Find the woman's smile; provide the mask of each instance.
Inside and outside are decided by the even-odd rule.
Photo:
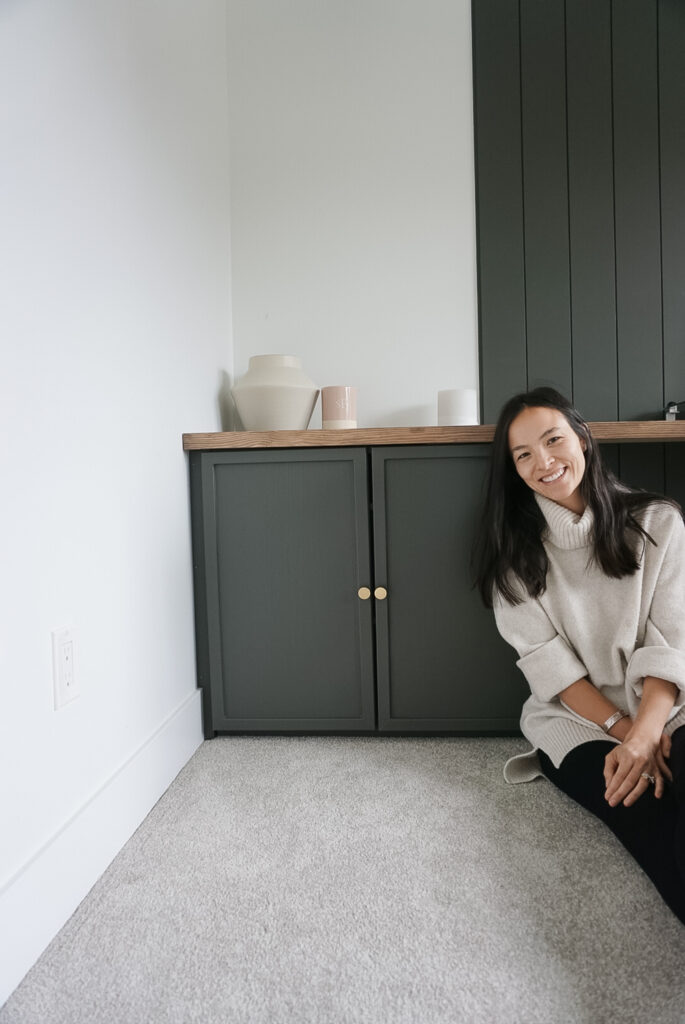
[[[560,479],[566,471],[566,467],[562,467],[556,472],[550,476],[543,477],[542,482],[547,484],[552,483]]]

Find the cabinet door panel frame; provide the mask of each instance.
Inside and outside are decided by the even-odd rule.
[[[372,448],[373,518],[375,570],[375,585],[387,588],[387,600],[375,601],[378,720],[380,733],[470,734],[477,733],[519,734],[520,707],[528,694],[526,684],[516,667],[514,653],[497,633],[492,612],[483,608],[477,593],[471,586],[469,567],[470,540],[479,510],[484,473],[489,455],[489,445]],[[443,486],[454,492],[454,507],[445,504]]]
[[[350,448],[330,451],[294,450],[208,452],[191,455],[198,668],[198,684],[203,686],[205,736],[219,732],[373,732],[376,726],[371,603],[357,598],[358,587],[370,584],[369,513],[366,450]],[[289,558],[284,538],[270,536],[265,528],[263,553],[256,571],[258,578],[274,553],[275,587],[284,595],[284,563],[293,586],[293,607],[284,609],[303,631],[308,625],[300,611],[305,601],[315,621],[319,603],[333,607],[342,605],[347,618],[354,617],[356,624],[355,651],[345,656],[356,659],[356,670],[350,674],[349,688],[336,690],[341,703],[358,701],[358,714],[268,714],[269,701],[279,705],[278,689],[273,680],[265,680],[265,714],[256,713],[261,695],[232,688],[231,653],[224,639],[234,628],[230,611],[225,608],[227,587],[237,608],[226,548],[237,558],[236,546],[242,542],[233,530],[228,545],[218,518],[231,507],[224,482],[216,480],[224,467],[285,466],[290,463],[302,468],[309,465],[350,463],[353,492],[346,496],[354,507],[338,510],[333,506],[333,496],[323,491],[319,497],[328,514],[310,513],[310,545],[301,544],[300,554],[316,561],[301,566],[306,582],[298,579],[297,558]],[[327,578],[326,568],[341,524],[352,531],[354,540],[354,565],[345,567],[344,594],[338,580]],[[254,633],[249,639],[255,656],[265,654],[256,647],[256,612],[261,586],[268,615],[274,612],[265,579],[244,580],[250,589],[245,622]],[[331,704],[333,697],[325,691],[327,649],[324,644],[313,658],[308,650],[301,655],[307,669],[314,665],[321,680],[321,704]],[[289,651],[295,660],[283,669],[315,707],[316,682],[298,679],[297,652]],[[288,494],[288,514],[305,503],[318,486],[306,469],[298,481],[308,484],[302,493]],[[254,514],[279,532],[277,489],[270,498],[266,487],[268,509],[254,508]],[[320,638],[312,635],[311,642],[314,649]],[[233,699],[235,714],[226,708]],[[323,569],[318,573],[317,555]],[[282,630],[287,648],[289,637]],[[221,499],[224,512],[217,508]],[[222,558],[223,576],[219,567]]]

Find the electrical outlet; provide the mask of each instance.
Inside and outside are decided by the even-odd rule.
[[[75,669],[75,647],[73,633],[71,628],[65,627],[52,631],[53,680],[54,688],[54,709],[58,710],[79,696],[80,692],[77,681]]]

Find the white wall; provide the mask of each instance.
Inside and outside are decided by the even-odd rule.
[[[317,385],[354,384],[359,388],[359,426],[426,425],[436,422],[436,390],[451,387],[478,387],[470,14],[470,0],[229,0],[229,95],[231,143],[231,210],[235,374],[244,374],[250,355],[275,351],[301,355],[304,368]],[[320,427],[320,403],[310,425]]]
[[[418,425],[434,422],[437,388],[477,385],[469,0],[53,0],[8,0],[0,5],[0,452],[3,487],[0,505],[0,1004],[9,993],[200,742],[199,700],[195,687],[187,468],[180,433],[216,430],[226,421],[225,392],[233,372],[232,325],[235,333],[235,372],[242,375],[251,353],[298,353],[317,384],[354,383],[360,388],[359,425]],[[53,710],[50,631],[65,624],[74,627],[80,698],[57,713]],[[231,322],[228,170],[235,311]]]
[[[180,433],[220,429],[218,390],[233,361],[230,341],[226,17],[225,0],[24,0],[0,5],[0,334],[1,572],[0,605],[0,1004],[202,739],[195,675],[187,471]],[[74,626],[80,699],[55,713],[52,694],[51,629]]]

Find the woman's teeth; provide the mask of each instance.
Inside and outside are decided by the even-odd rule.
[[[543,483],[550,483],[554,482],[560,478],[564,473],[567,467],[563,467],[555,473],[549,476],[541,478]]]

